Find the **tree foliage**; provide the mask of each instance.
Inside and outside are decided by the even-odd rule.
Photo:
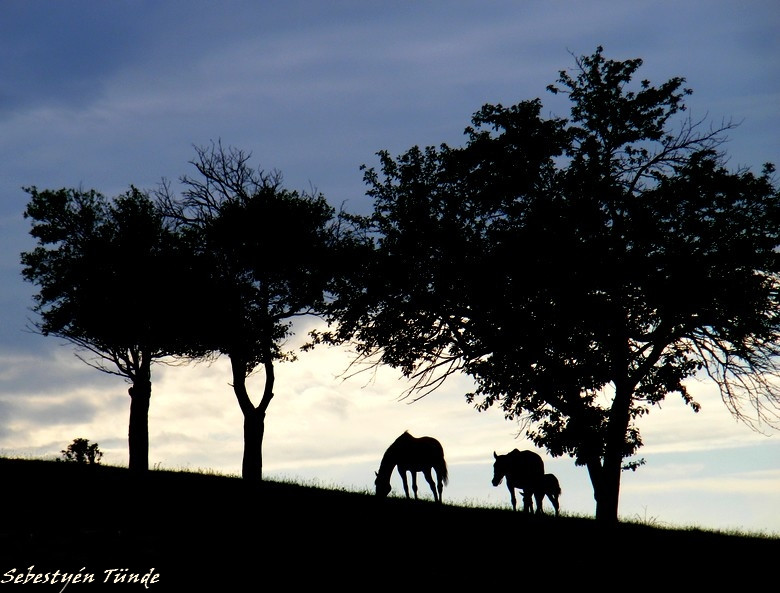
[[[332,330],[317,337],[331,342],[355,341],[360,357],[396,367],[417,380],[413,392],[423,395],[459,370],[474,378],[477,389],[466,398],[481,411],[499,405],[508,419],[523,419],[529,438],[555,456],[569,454],[590,472],[599,518],[616,521],[621,469],[638,467],[642,460],[626,462],[643,445],[637,420],[674,392],[695,410],[700,408],[686,388],[686,380],[703,371],[715,380],[730,411],[754,427],[771,426],[778,420],[778,292],[780,212],[773,165],[766,164],[759,175],[747,169],[728,171],[720,148],[731,123],[705,129],[705,122],[683,118],[688,90],[679,76],[655,87],[648,81],[633,82],[642,60],[606,60],[600,46],[593,55],[577,58],[574,72],[561,71],[550,92],[567,95],[572,104],[570,118],[542,118],[539,98],[511,106],[485,105],[473,116],[465,147],[415,147],[396,157],[379,152],[379,169],[365,167],[365,180],[376,207],[372,219],[376,253],[362,285],[343,292],[331,307]]]

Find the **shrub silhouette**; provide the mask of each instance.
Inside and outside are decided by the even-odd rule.
[[[61,451],[63,457],[63,461],[84,464],[99,464],[103,454],[99,449],[98,443],[94,443],[90,444],[88,439],[80,438],[76,438],[66,449]]]

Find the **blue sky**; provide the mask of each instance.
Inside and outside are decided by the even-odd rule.
[[[77,436],[99,442],[107,463],[125,464],[129,400],[122,379],[94,372],[74,357],[71,347],[26,331],[34,288],[21,280],[19,253],[34,246],[22,215],[27,199],[22,186],[93,188],[111,197],[133,185],[147,189],[192,172],[193,146],[217,141],[251,152],[254,166],[282,171],[286,188],[321,191],[333,204],[355,211],[369,210],[360,165],[374,165],[378,149],[397,154],[415,145],[460,144],[472,113],[486,103],[510,104],[539,96],[548,115],[566,115],[567,103],[543,90],[575,61],[602,44],[608,59],[643,58],[641,76],[657,83],[682,75],[695,93],[687,101],[692,118],[739,122],[725,147],[731,168],[780,161],[780,9],[775,1],[520,2],[444,1],[416,2],[70,1],[4,0],[0,12],[0,453],[53,457]],[[397,400],[407,385],[391,371],[343,381],[338,377],[350,359],[348,351],[315,350],[278,369],[277,396],[269,410],[264,450],[267,475],[362,489],[369,487],[383,451],[402,430],[439,437],[452,470],[444,498],[508,506],[507,489],[490,486],[492,453],[532,447],[498,411],[479,414],[464,403],[469,381],[458,377],[416,404]],[[623,477],[620,516],[670,524],[780,532],[780,434],[758,434],[731,418],[713,388],[703,381],[692,386],[704,409],[696,416],[672,398],[642,423],[646,466]],[[230,388],[225,361],[210,366],[155,367],[150,420],[150,462],[163,467],[239,472],[242,446],[240,412]],[[586,472],[567,458],[552,458],[540,451],[563,485],[562,511],[591,515],[595,508]],[[400,479],[393,477],[394,492],[401,492]]]

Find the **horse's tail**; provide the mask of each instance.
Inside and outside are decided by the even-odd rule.
[[[443,456],[442,458],[441,463],[441,469],[440,474],[442,481],[444,485],[448,484],[448,469],[446,461]]]

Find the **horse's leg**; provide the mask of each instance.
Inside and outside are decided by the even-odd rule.
[[[558,495],[548,493],[548,498],[553,506],[555,511],[555,515],[559,517],[559,502]]]
[[[540,515],[544,515],[543,506],[543,502],[545,494],[543,488],[533,493],[536,500],[537,507],[536,514]],[[529,497],[530,500],[530,494]]]
[[[417,472],[415,471],[411,471],[412,481],[412,486],[415,498],[417,501],[418,497],[417,474]]]
[[[510,485],[509,481],[507,479],[507,487],[509,491],[510,495],[511,503],[514,511],[515,510],[516,512],[516,503],[517,505],[516,498],[514,488],[514,487]]]
[[[533,492],[527,489],[523,491],[523,512],[528,513],[533,513]],[[537,499],[537,505],[538,503],[538,497]]]
[[[399,472],[401,476],[403,486],[407,499],[410,498],[406,472],[399,469]]]
[[[432,491],[435,501],[438,502],[440,501],[439,495],[438,497],[436,486],[433,480],[431,470],[430,468],[423,470],[424,476]]]

